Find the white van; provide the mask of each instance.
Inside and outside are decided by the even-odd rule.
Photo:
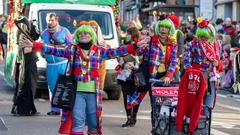
[[[56,4],[51,3],[47,4],[43,3],[32,3],[30,4],[26,4],[24,8],[24,15],[28,17],[30,21],[31,20],[37,20],[38,24],[40,32],[41,32],[47,27],[46,20],[46,14],[50,12],[55,12],[59,17],[59,21],[60,25],[65,27],[69,29],[69,31],[73,34],[79,22],[84,20],[86,21],[93,20],[97,21],[101,29],[104,38],[107,43],[113,48],[115,48],[119,46],[117,31],[115,24],[113,12],[111,6],[95,5],[73,4]],[[105,91],[107,92],[109,99],[114,99],[116,100],[120,98],[121,89],[119,85],[117,85],[116,79],[116,73],[115,68],[118,63],[116,59],[106,60],[106,65],[107,73],[105,81]],[[46,62],[44,58],[38,53],[39,60],[37,63],[38,71],[39,75],[38,80],[38,86],[42,87],[47,85],[46,77],[45,73],[46,67]]]

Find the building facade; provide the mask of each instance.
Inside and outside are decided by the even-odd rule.
[[[199,7],[198,0],[140,0],[141,4],[139,5],[141,6],[140,13],[140,19],[145,25],[145,23],[148,24],[154,23],[157,19],[158,21],[158,16],[160,16],[162,14],[172,15],[173,14],[179,16],[181,20],[191,20],[197,16],[198,16],[199,12]]]
[[[122,21],[132,21],[134,17],[139,17],[143,25],[154,23],[158,20],[158,16],[162,14],[174,14],[180,17],[181,20],[190,20],[193,18],[201,16],[202,18],[207,19],[211,21],[215,21],[218,17],[224,19],[228,17],[232,18],[233,21],[240,21],[240,0],[122,0],[121,3],[121,15]]]
[[[215,16],[216,18],[220,18],[224,19],[228,17],[232,18],[233,21],[238,21],[239,23],[240,19],[240,0],[216,0],[215,3]]]
[[[140,0],[122,0],[120,6],[120,12],[122,21],[132,21],[133,19],[134,18],[138,16],[139,16],[140,4],[142,4],[138,1]]]

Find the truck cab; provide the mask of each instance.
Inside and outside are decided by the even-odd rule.
[[[111,7],[106,5],[98,5],[76,4],[70,4],[60,3],[62,4],[54,3],[29,3],[24,6],[24,15],[28,17],[29,20],[36,20],[38,26],[41,33],[47,27],[46,18],[46,14],[50,12],[55,12],[59,18],[60,25],[65,27],[69,29],[69,31],[73,34],[78,27],[78,22],[85,20],[85,21],[94,20],[98,23],[101,29],[103,37],[107,44],[108,44],[113,48],[119,47],[119,43],[118,39],[117,30],[114,19],[113,12]],[[118,86],[115,78],[117,74],[115,68],[118,63],[116,59],[112,59],[110,60],[106,60],[106,68],[107,72],[105,82],[105,87],[104,89],[108,95],[109,99],[114,99],[116,100],[120,98],[120,92],[121,90],[119,84]],[[45,60],[42,56],[40,52],[36,52],[39,60],[37,63],[38,71],[38,88],[41,88],[47,86],[46,73],[45,74],[46,68],[46,64],[47,64]],[[16,76],[19,71],[18,66],[15,66],[13,69],[14,71],[10,78],[9,78],[9,74],[4,74],[10,79],[18,80]],[[10,63],[17,65],[18,61],[15,59]],[[19,47],[16,45],[14,45],[14,47]],[[6,64],[5,68],[8,68]],[[18,43],[16,41],[14,44]],[[10,82],[12,81],[7,81]]]

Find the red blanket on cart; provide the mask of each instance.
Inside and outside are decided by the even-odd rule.
[[[203,75],[200,70],[192,69],[187,69],[180,83],[178,97],[177,111],[176,122],[176,130],[177,130],[181,131],[183,123],[184,115],[190,118],[189,128],[188,131],[189,133],[193,133],[198,123],[199,118],[201,114],[202,105],[204,96],[206,89],[206,82]]]

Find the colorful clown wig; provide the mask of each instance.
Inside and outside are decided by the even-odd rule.
[[[155,31],[157,35],[158,35],[162,34],[160,32],[160,28],[163,27],[167,27],[169,30],[168,35],[171,36],[173,35],[175,31],[175,27],[173,23],[170,19],[167,18],[167,19],[162,20],[158,21],[157,26],[156,24]]]
[[[96,33],[98,33],[99,29],[97,28],[99,27],[98,23],[94,20],[91,20],[88,22],[91,27],[93,28]]]
[[[97,27],[98,25],[98,24],[95,20],[91,20],[88,22],[90,26],[92,26]]]
[[[87,25],[83,25],[81,26],[77,29],[75,31],[73,39],[74,39],[75,44],[79,44],[80,43],[79,40],[79,34],[83,32],[89,33],[91,37],[91,41],[92,43],[96,43],[97,42],[97,38],[96,34],[91,26]]]
[[[203,37],[211,40],[212,42],[214,39],[215,35],[216,31],[215,33],[215,28],[210,24],[209,23],[207,20],[201,20],[201,22],[199,22],[198,27],[196,33],[196,37],[199,38]]]
[[[92,20],[91,20],[88,22],[91,27],[95,29],[94,27],[97,27],[97,31],[96,31],[98,43],[101,44],[99,43],[104,42],[104,40],[103,36],[102,31],[97,22],[98,21]]]
[[[82,20],[84,21],[80,21],[77,25],[77,27],[79,27],[83,25],[90,25],[88,21]]]

